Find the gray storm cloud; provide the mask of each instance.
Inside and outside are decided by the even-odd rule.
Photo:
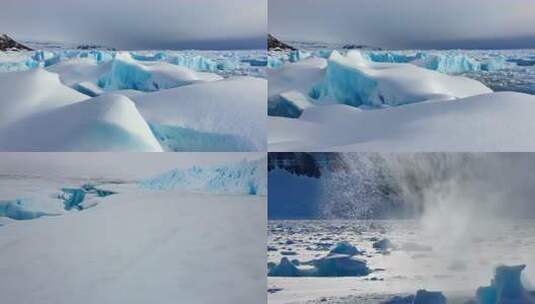
[[[265,44],[265,36],[267,24],[267,4],[265,0],[160,0],[150,1],[128,0],[95,0],[91,1],[67,0],[44,1],[40,0],[3,0],[0,9],[0,31],[24,40],[84,43],[95,43],[122,49],[169,49],[192,48],[214,49],[263,48]]]
[[[340,43],[356,43],[395,49],[400,48],[528,48],[535,47],[535,1],[528,0],[360,0],[268,0],[268,31],[284,40],[316,41]]]

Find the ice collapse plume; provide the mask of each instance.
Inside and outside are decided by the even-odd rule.
[[[266,170],[266,159],[250,161],[245,160],[224,166],[213,166],[207,167],[195,166],[185,169],[175,169],[160,175],[140,182],[140,187],[155,190],[180,190],[198,192],[204,192],[222,194],[249,195],[266,195],[267,191]]]
[[[464,222],[467,226],[473,217],[486,218],[498,218],[525,217],[532,218],[535,214],[535,208],[530,199],[535,196],[535,191],[531,190],[535,184],[535,179],[528,173],[535,168],[535,159],[528,154],[490,153],[422,153],[400,154],[358,153],[342,153],[346,170],[331,171],[323,180],[323,213],[325,217],[360,218],[374,218],[384,216],[414,216],[428,218],[430,223],[438,219],[452,218],[458,223]]]

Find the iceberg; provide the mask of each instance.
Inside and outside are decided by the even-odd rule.
[[[309,95],[315,100],[328,99],[333,99],[340,103],[358,107],[363,105],[375,107],[387,105],[394,106],[435,99],[449,99],[460,98],[492,92],[491,90],[479,82],[468,78],[445,75],[437,72],[419,68],[411,64],[375,63],[370,62],[358,51],[349,51],[345,56],[335,51],[329,57],[324,79],[318,84],[311,88]]]
[[[187,85],[201,81],[210,81],[222,79],[214,74],[199,74],[187,68],[174,65],[164,62],[148,62],[144,65],[137,62],[127,53],[117,53],[112,63],[110,71],[103,76],[98,81],[99,87],[108,90],[112,90],[131,89],[143,91],[155,91]]]
[[[514,303],[531,304],[535,303],[535,295],[524,289],[521,280],[521,272],[525,269],[526,265],[521,265],[509,266],[503,265],[497,267],[495,270],[495,274],[494,278],[491,282],[490,286],[477,288],[476,296],[479,304],[501,304]]]
[[[214,61],[205,57],[197,55],[182,55],[178,54],[169,57],[168,62],[176,65],[185,67],[196,71],[211,72],[216,72],[218,69],[218,64]],[[234,66],[227,62],[225,65],[221,65],[226,69],[228,69]]]

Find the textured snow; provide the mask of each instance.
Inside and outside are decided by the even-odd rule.
[[[265,159],[253,161],[244,161],[237,163],[224,166],[204,167],[194,166],[187,169],[175,169],[161,175],[143,181],[139,184],[144,188],[160,190],[183,190],[199,192],[233,194],[260,195],[265,196],[267,193],[267,185],[266,166]]]
[[[254,196],[232,196],[188,193],[175,191],[154,191],[129,188],[130,190],[102,198],[100,204],[83,211],[70,211],[60,216],[46,216],[26,221],[12,221],[0,227],[0,267],[3,279],[0,288],[3,303],[145,303],[153,301],[160,303],[171,303],[178,300],[190,303],[257,303],[265,299],[265,198]],[[48,192],[41,180],[41,186],[35,188],[43,194]],[[28,185],[18,181],[23,188]],[[0,197],[4,197],[2,187]]]

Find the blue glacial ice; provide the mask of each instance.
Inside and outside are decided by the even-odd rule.
[[[224,194],[253,195],[267,195],[265,159],[260,160],[250,161],[244,160],[240,162],[223,166],[215,166],[207,167],[195,166],[185,169],[175,169],[155,177],[141,181],[139,185],[143,188],[155,190],[178,190]]]
[[[171,64],[157,62],[158,65],[151,65],[149,66],[143,65],[133,59],[130,54],[126,53],[117,54],[111,64],[111,69],[98,80],[98,86],[107,90],[115,90],[130,89],[149,92],[172,88],[193,83],[199,80],[196,75],[192,70],[175,68]]]
[[[140,61],[159,61],[164,60],[168,57],[167,56],[164,52],[157,52],[159,53],[145,55],[147,54],[130,53],[133,59]]]
[[[496,268],[494,277],[489,286],[477,288],[476,296],[480,304],[510,303],[535,304],[535,294],[526,290],[523,285],[521,279],[521,274],[527,265],[523,265],[507,266],[503,265]]]
[[[184,151],[196,152],[209,151],[227,152],[244,151],[251,151],[256,150],[256,146],[247,138],[233,134],[223,134],[197,131],[191,128],[153,123],[149,123],[152,132],[165,150],[177,152]]]
[[[375,105],[371,100],[372,93],[378,84],[376,80],[370,77],[360,69],[355,69],[336,59],[340,55],[337,53],[330,57],[323,81],[311,88],[309,95],[313,99],[318,100],[326,96],[331,96],[341,103],[357,107],[364,105]],[[358,60],[365,60],[364,57]],[[356,60],[357,58],[350,58]],[[357,55],[357,53],[352,54]]]
[[[87,209],[87,208],[95,206],[97,203],[94,201],[88,203],[88,199],[89,200],[96,197],[104,197],[115,194],[115,192],[107,190],[97,188],[91,184],[85,184],[80,187],[74,188],[61,188],[62,193],[58,197],[63,200],[64,208],[66,210],[76,209],[79,210]]]
[[[168,57],[167,62],[192,69],[196,71],[211,72],[216,72],[219,68],[224,69],[230,69],[234,67],[230,62],[226,62],[226,64],[219,65],[214,61],[205,57],[197,55],[187,55],[177,54]]]
[[[16,220],[28,220],[38,218],[43,216],[47,216],[54,215],[43,211],[35,210],[34,205],[30,199],[16,199],[14,200],[8,200],[0,201],[0,217],[5,217]]]

